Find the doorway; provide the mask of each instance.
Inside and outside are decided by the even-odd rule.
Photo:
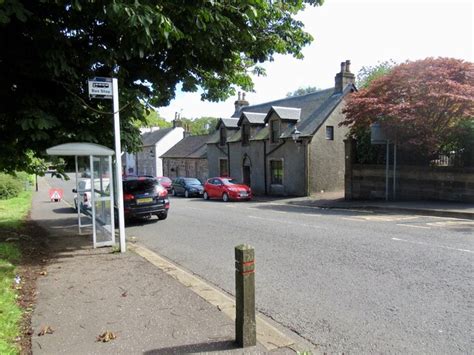
[[[249,157],[246,154],[243,160],[242,171],[243,179],[243,183],[249,186],[251,186],[251,162]]]

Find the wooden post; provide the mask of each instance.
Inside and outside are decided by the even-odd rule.
[[[254,248],[248,245],[237,245],[235,249],[236,300],[236,319],[235,323],[236,339],[237,344],[241,347],[248,347],[256,345],[256,329],[255,306],[255,253]]]

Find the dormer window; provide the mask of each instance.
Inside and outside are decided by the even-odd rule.
[[[279,142],[280,132],[280,123],[278,120],[274,120],[270,122],[270,142],[273,143],[277,143]]]
[[[250,125],[247,123],[242,125],[242,145],[249,145],[250,135]]]
[[[220,137],[219,144],[222,146],[226,144],[226,140],[227,136],[226,134],[226,130],[224,126],[221,126],[220,129]]]

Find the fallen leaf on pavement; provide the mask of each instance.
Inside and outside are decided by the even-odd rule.
[[[38,336],[42,336],[48,334],[53,334],[55,330],[50,326],[43,326],[39,333],[38,332]]]
[[[122,293],[121,296],[123,297],[127,297],[127,291],[126,291]]]
[[[48,274],[47,271],[42,271],[38,274],[45,276]]]
[[[100,342],[108,342],[114,339],[116,339],[116,335],[113,332],[107,331],[97,337],[97,341]]]

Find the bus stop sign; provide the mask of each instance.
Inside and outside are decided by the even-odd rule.
[[[100,77],[95,77],[88,80],[88,89],[90,98],[101,99],[113,99],[112,78]]]

